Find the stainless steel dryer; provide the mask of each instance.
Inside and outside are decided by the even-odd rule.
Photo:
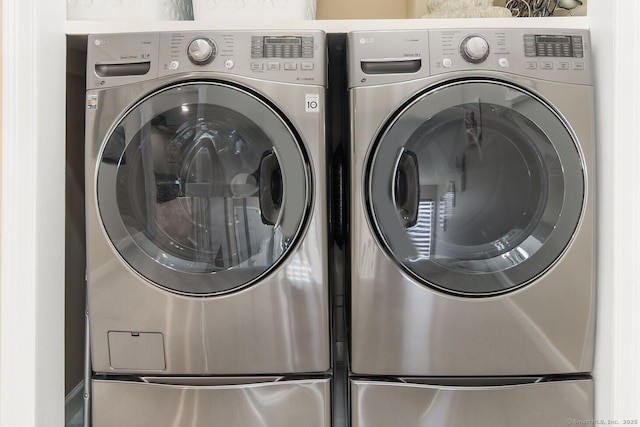
[[[326,85],[325,34],[319,31],[237,32],[207,31],[97,35],[88,37],[86,173],[87,269],[91,356],[93,426],[135,425],[154,426],[196,426],[299,425],[300,416],[316,426],[330,426],[330,352],[324,109]]]
[[[566,425],[566,419],[592,419],[592,383],[588,375],[593,367],[595,310],[595,213],[593,81],[588,31],[536,29],[435,30],[354,32],[348,38],[349,83],[352,112],[351,183],[351,222],[350,357],[353,426],[385,426],[385,413],[403,412],[405,426],[441,425],[450,413],[447,425],[495,426]],[[484,408],[476,418],[459,413],[475,406]],[[511,399],[515,407],[499,408],[500,401]],[[559,400],[570,388],[575,394]],[[564,375],[579,375],[566,383]],[[414,407],[410,402],[423,402],[423,407]]]

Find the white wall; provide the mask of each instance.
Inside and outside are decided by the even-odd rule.
[[[597,346],[595,375],[597,387],[596,404],[596,419],[617,421],[621,426],[626,419],[640,421],[640,315],[640,281],[638,277],[640,230],[640,189],[638,176],[640,149],[638,130],[640,119],[640,84],[639,79],[640,55],[637,48],[640,44],[640,31],[637,25],[640,20],[640,2],[633,0],[590,0],[589,11],[597,70],[598,179],[599,211],[599,277]]]
[[[4,427],[60,427],[64,425],[64,213],[65,35],[65,0],[40,1],[36,0],[9,0],[2,3],[2,35],[3,47],[2,70],[3,85],[2,228],[1,232],[2,256],[0,311],[0,425]]]

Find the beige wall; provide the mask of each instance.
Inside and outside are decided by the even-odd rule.
[[[397,0],[317,0],[317,19],[395,19],[407,17],[405,1]]]

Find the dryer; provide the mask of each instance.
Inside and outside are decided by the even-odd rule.
[[[134,425],[162,426],[185,425],[199,426],[296,425],[302,416],[316,426],[330,426],[330,388],[331,360],[327,250],[327,206],[324,102],[326,89],[325,34],[319,31],[202,31],[91,35],[88,39],[86,111],[86,211],[88,300],[93,426]]]
[[[593,386],[589,374],[593,368],[595,315],[595,169],[593,84],[589,32],[581,30],[519,29],[434,29],[430,30],[352,32],[348,37],[349,87],[352,119],[351,162],[351,214],[350,359],[353,426],[383,426],[386,413],[403,413],[403,425],[420,426],[447,419],[450,426],[473,425],[566,425],[566,419],[593,419]],[[515,406],[498,407],[510,399]],[[463,412],[475,407],[476,416]]]

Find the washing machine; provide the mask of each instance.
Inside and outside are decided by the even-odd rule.
[[[593,383],[589,374],[593,368],[595,313],[595,170],[593,81],[589,32],[575,29],[489,29],[484,28],[354,32],[348,35],[349,89],[351,110],[350,321],[351,418],[353,426],[381,427],[394,416],[407,426],[445,425],[508,426],[561,426],[569,420],[593,419]]]
[[[199,31],[93,35],[88,37],[86,111],[86,211],[88,310],[91,372],[91,410],[93,426],[137,425],[144,426],[237,426],[260,425],[297,426],[303,416],[312,426],[330,426],[331,360],[327,250],[327,202],[325,137],[326,47],[323,31]]]

